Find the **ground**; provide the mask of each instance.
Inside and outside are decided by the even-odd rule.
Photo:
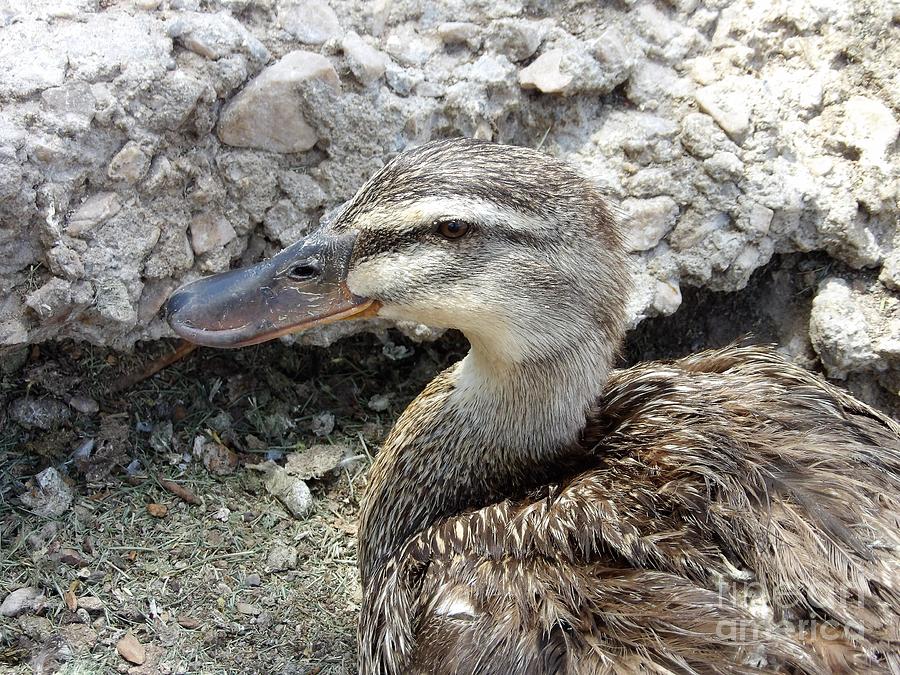
[[[46,599],[15,617],[0,617],[0,672],[70,673],[350,673],[355,671],[355,622],[361,599],[354,557],[356,517],[370,459],[403,406],[438,372],[464,355],[465,339],[452,333],[432,344],[415,344],[392,332],[349,338],[327,349],[273,343],[235,351],[196,350],[155,375],[130,386],[128,379],[176,349],[176,342],[140,343],[131,355],[69,342],[49,343],[5,356],[0,392],[0,600],[21,587],[39,588]],[[778,317],[803,315],[817,280],[828,274],[827,264],[814,257],[780,259],[755,276],[745,294],[694,293],[675,317],[648,321],[632,332],[623,352],[622,365],[642,359],[674,357],[704,347],[721,345],[752,332],[754,341],[780,342],[795,332]],[[298,519],[265,489],[264,473],[247,467],[271,458],[279,463],[291,452],[308,453],[321,444],[340,446],[343,459],[335,470],[309,483],[315,501],[310,514]],[[34,476],[47,467],[59,469],[75,498],[59,517],[41,517],[19,497],[33,492]],[[50,429],[28,428],[13,419],[14,402],[27,396],[32,401],[72,401],[56,422],[30,417]],[[896,400],[858,380],[850,386],[896,416]],[[131,664],[117,650],[117,645],[137,662],[141,648],[120,641],[130,632],[143,647],[144,665]]]

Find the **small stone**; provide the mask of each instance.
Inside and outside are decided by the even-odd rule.
[[[444,22],[437,27],[437,33],[444,44],[459,44],[464,43],[476,49],[480,41],[481,28],[477,24],[466,22]]]
[[[97,289],[96,298],[94,302],[94,308],[99,315],[111,322],[118,324],[121,328],[126,329],[134,326],[137,321],[137,312],[131,300],[128,289],[121,280],[114,278],[108,278],[98,281],[96,285]]]
[[[627,199],[622,204],[622,208],[627,215],[624,219],[628,250],[632,252],[643,251],[654,248],[669,231],[673,230],[679,211],[678,204],[669,196],[659,196],[647,199]]]
[[[689,113],[682,121],[681,144],[691,155],[703,159],[713,156],[716,151],[728,143],[727,137],[710,116],[702,113]]]
[[[117,652],[126,660],[136,665],[142,665],[146,659],[146,649],[131,632],[127,632],[116,644]]]
[[[77,603],[78,608],[85,610],[92,613],[98,613],[104,610],[104,606],[101,600],[94,596],[83,596],[78,598]]]
[[[215,60],[221,59],[236,51],[244,51],[257,63],[265,63],[269,57],[268,51],[242,24],[227,13],[223,11],[212,14],[197,12],[181,12],[167,25],[168,35],[186,48],[208,59]]]
[[[61,317],[72,307],[72,301],[71,282],[54,277],[25,297],[25,304],[34,311],[40,319],[45,320]]]
[[[672,314],[679,309],[682,303],[682,295],[679,284],[674,281],[658,281],[656,287],[652,304],[653,309],[660,315],[667,316]]]
[[[153,503],[149,503],[146,508],[148,514],[155,518],[163,518],[167,516],[168,512],[168,507],[163,504]]]
[[[231,100],[222,113],[218,128],[219,138],[226,144],[238,147],[249,147],[281,153],[303,152],[313,147],[318,139],[315,129],[299,113],[301,91],[318,83],[336,91],[341,84],[330,60],[314,52],[294,51],[286,55],[275,64],[265,69]]]
[[[246,587],[258,587],[262,585],[261,577],[257,574],[253,573],[254,574],[249,574],[245,577],[243,582]]]
[[[313,505],[313,500],[310,490],[304,481],[288,474],[283,468],[271,462],[265,485],[267,491],[281,501],[287,509],[295,518],[302,519],[308,515]]]
[[[200,627],[201,623],[199,620],[193,617],[185,615],[179,615],[177,619],[180,626],[184,628],[189,630],[193,630]]]
[[[71,411],[65,403],[56,399],[48,398],[39,398],[23,397],[14,400],[9,407],[9,417],[25,428],[34,429],[50,430],[63,425],[71,419]]]
[[[543,26],[538,22],[521,19],[500,19],[491,23],[490,32],[485,41],[485,49],[505,55],[511,61],[515,62],[524,60],[532,56],[538,49],[543,39],[544,31]]]
[[[128,183],[135,183],[145,175],[150,165],[150,157],[144,153],[139,144],[134,141],[128,141],[112,159],[107,172],[110,179],[121,180]]]
[[[369,84],[379,79],[384,75],[389,58],[387,55],[371,46],[354,32],[350,32],[342,40],[342,48],[348,62],[351,71],[358,81],[365,85]]]
[[[207,470],[216,475],[228,475],[234,472],[238,462],[238,457],[233,451],[217,442],[213,441],[207,441],[203,443],[202,456],[202,461]]]
[[[282,27],[289,32],[301,42],[308,44],[321,44],[333,37],[339,36],[341,32],[341,27],[337,16],[328,3],[321,0],[284,0],[278,4],[278,20]]]
[[[112,192],[99,192],[87,198],[68,220],[65,232],[71,236],[78,236],[83,233],[90,231],[100,224],[117,214],[121,208],[121,202],[117,194]]]
[[[875,164],[883,162],[888,150],[894,143],[900,132],[900,125],[889,108],[879,100],[857,95],[849,98],[844,105],[844,118],[840,130],[847,144],[859,150],[863,161]]]
[[[325,437],[333,432],[335,424],[335,417],[332,413],[325,411],[313,416],[310,426],[311,431],[318,437]]]
[[[284,469],[290,474],[304,480],[319,478],[337,467],[347,452],[346,446],[317,444],[312,446],[305,450],[291,453],[287,455]]]
[[[378,412],[385,412],[390,406],[390,396],[386,394],[376,394],[371,397],[366,405],[372,410]]]
[[[711,116],[722,129],[731,139],[740,144],[750,129],[750,115],[747,103],[748,91],[743,91],[738,87],[732,88],[728,82],[721,82],[703,87],[695,93],[695,99],[701,110]]]
[[[563,93],[572,82],[573,78],[571,74],[563,72],[562,65],[564,51],[560,49],[553,49],[542,54],[531,64],[520,71],[518,77],[520,85],[524,88],[533,88],[545,93]]]
[[[0,615],[11,618],[19,616],[20,614],[37,612],[41,610],[46,603],[46,598],[37,587],[24,587],[11,592],[6,597],[0,605]]]
[[[744,173],[744,164],[734,153],[721,151],[715,153],[704,161],[704,168],[711,178],[721,182],[728,181],[736,181],[743,177]]]
[[[813,301],[809,324],[810,340],[830,377],[845,379],[850,372],[868,369],[878,362],[878,356],[874,350],[865,315],[854,298],[848,282],[832,277],[823,281]]]
[[[34,480],[35,486],[30,490],[20,495],[20,500],[33,512],[42,517],[53,518],[59,517],[69,509],[74,497],[72,490],[65,482],[57,470],[53,467],[49,467],[35,476]]]
[[[247,603],[243,602],[237,602],[235,606],[238,612],[245,615],[253,616],[257,616],[260,612],[259,608],[252,604]]]
[[[900,291],[900,249],[896,249],[888,255],[883,262],[879,277],[879,281],[887,287],[896,291]]]
[[[195,255],[201,255],[210,251],[219,250],[238,236],[230,222],[222,215],[211,213],[201,213],[193,217],[190,225],[191,245]]]
[[[285,571],[295,569],[298,562],[298,553],[295,547],[276,542],[270,550],[267,557],[266,568],[273,572]]]

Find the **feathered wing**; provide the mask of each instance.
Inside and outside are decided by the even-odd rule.
[[[900,426],[856,400],[764,348],[727,348],[668,363],[647,364],[612,375],[583,439],[597,461],[570,480],[516,502],[505,501],[441,521],[416,535],[370,580],[359,635],[364,667],[380,673],[827,672],[900,672]]]

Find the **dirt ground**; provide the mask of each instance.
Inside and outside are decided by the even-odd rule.
[[[396,416],[429,379],[465,353],[465,340],[452,332],[433,344],[414,344],[394,332],[350,338],[328,349],[268,344],[236,351],[197,350],[157,374],[129,387],[127,379],[176,349],[174,341],[140,345],[133,354],[119,354],[81,344],[47,344],[3,355],[0,408],[0,600],[16,589],[32,586],[43,595],[15,617],[0,616],[0,673],[350,673],[355,671],[355,621],[361,599],[355,563],[356,516],[369,462]],[[827,272],[814,257],[778,261],[755,277],[747,292],[734,295],[689,293],[683,311],[670,318],[647,321],[629,336],[622,362],[673,357],[704,347],[721,345],[752,332],[756,341],[780,342],[793,332],[782,317],[801,315],[815,281]],[[308,482],[314,501],[310,514],[297,518],[266,489],[265,473],[247,467],[270,459],[281,465],[290,453],[310,454],[335,445],[336,468]],[[27,496],[35,493],[35,475],[49,466],[57,469],[74,496],[59,516],[41,514]],[[852,382],[850,387],[897,416],[897,400],[870,382]]]

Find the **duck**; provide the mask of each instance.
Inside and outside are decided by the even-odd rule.
[[[172,294],[164,311],[175,333],[192,342],[221,348],[248,345],[331,322],[378,317],[460,330],[471,345],[465,357],[435,377],[400,415],[371,465],[358,528],[358,563],[363,595],[358,630],[359,672],[364,675],[408,674],[767,673],[900,673],[900,424],[820,377],[790,362],[773,347],[736,344],[679,358],[617,369],[616,360],[629,322],[630,264],[624,241],[627,224],[601,189],[569,164],[533,149],[459,138],[429,142],[398,154],[311,234],[261,263],[193,281]]]

